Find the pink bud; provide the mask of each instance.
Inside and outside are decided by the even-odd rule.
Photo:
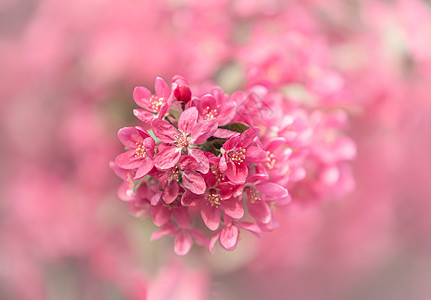
[[[178,75],[177,75],[173,77],[173,83],[174,95],[178,101],[181,101],[185,103],[189,102],[191,98],[191,91],[187,81],[182,76]]]

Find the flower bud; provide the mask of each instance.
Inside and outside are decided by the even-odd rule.
[[[177,75],[173,77],[173,89],[174,95],[177,100],[182,102],[187,103],[190,101],[191,97],[191,91],[187,81],[182,76],[178,75]]]

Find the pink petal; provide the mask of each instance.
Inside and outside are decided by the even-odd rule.
[[[190,216],[187,207],[180,207],[172,210],[172,214],[175,219],[180,227],[183,228],[188,228],[188,227],[190,224]]]
[[[118,155],[115,159],[115,163],[116,163],[118,167],[125,169],[132,169],[139,168],[143,163],[143,159],[140,157],[135,157],[135,150],[129,150],[125,152]]]
[[[201,211],[201,216],[204,222],[209,229],[213,231],[217,229],[219,227],[221,214],[220,209],[210,205],[204,205]]]
[[[240,140],[240,135],[235,135],[227,140],[223,145],[223,149],[227,151],[231,150],[235,147],[238,142],[239,138]]]
[[[180,231],[176,236],[175,238],[174,245],[174,249],[175,253],[179,255],[183,255],[187,254],[190,250],[193,242],[191,237],[188,233],[184,231]]]
[[[217,120],[214,119],[210,120],[203,121],[194,126],[191,133],[191,142],[196,145],[199,145],[203,143],[216,132],[218,125],[218,124]]]
[[[220,238],[220,242],[221,246],[225,248],[226,250],[230,251],[235,249],[238,241],[239,231],[238,227],[237,227],[233,225],[232,226],[228,226],[224,227],[221,231]]]
[[[270,142],[266,145],[265,149],[268,151],[273,152],[278,148],[281,146],[286,144],[286,142],[285,138],[281,137],[277,137],[270,140]]]
[[[190,235],[195,239],[196,243],[202,246],[207,247],[208,247],[209,242],[207,237],[205,236],[201,230],[197,229],[191,229],[189,230],[188,230]]]
[[[145,131],[132,127],[123,127],[125,128],[121,128],[118,132],[118,137],[122,144],[127,147],[132,149],[136,149],[137,147],[137,143],[141,142],[141,141],[149,136]]]
[[[216,132],[212,135],[215,137],[219,138],[228,139],[235,136],[239,136],[240,134],[237,132],[231,131],[226,129],[218,128],[217,128]]]
[[[178,196],[179,188],[178,184],[175,180],[171,180],[166,186],[162,194],[162,197],[165,203],[169,204],[173,202],[177,197]]]
[[[135,200],[135,197],[133,189],[134,188],[130,189],[130,184],[126,181],[123,181],[123,182],[118,189],[117,194],[120,199],[124,201],[129,202]]]
[[[198,112],[196,108],[197,107],[193,107],[186,109],[180,116],[178,122],[178,129],[188,134],[192,133],[193,128],[194,128],[197,121],[198,116]]]
[[[201,195],[202,194],[206,191],[206,186],[205,181],[201,175],[193,171],[188,171],[188,170],[183,172],[182,178],[182,182],[185,188],[189,189],[189,190],[195,194]]]
[[[134,88],[133,95],[134,100],[137,105],[143,108],[148,109],[149,109],[148,102],[149,104],[149,99],[151,98],[152,94],[147,88],[139,86],[138,86]]]
[[[256,163],[261,162],[267,158],[268,156],[266,152],[260,147],[254,146],[249,146],[246,150],[246,155],[245,164]]]
[[[253,223],[245,222],[236,222],[235,224],[239,227],[249,231],[258,236],[259,237],[261,237],[261,230],[259,226]]]
[[[194,158],[195,158],[198,164],[199,168],[195,169],[198,171],[204,174],[208,173],[209,169],[209,160],[207,156],[202,151],[198,149],[194,149],[188,148],[189,154]]]
[[[168,222],[170,218],[171,212],[170,214],[170,210],[162,205],[152,206],[152,215],[153,221],[156,226],[162,226]]]
[[[266,202],[261,200],[258,200],[253,203],[251,201],[247,201],[247,204],[250,215],[257,221],[261,223],[267,223],[271,221],[271,212],[269,206]]]
[[[267,201],[279,200],[288,196],[288,191],[283,187],[275,183],[269,182],[265,182],[263,183],[257,184],[255,187],[257,191],[261,194],[263,199]]]
[[[150,201],[151,205],[155,206],[160,201],[162,193],[160,192],[159,192],[155,194],[151,197]]]
[[[133,112],[134,115],[141,121],[145,123],[151,123],[152,120],[156,118],[156,115],[145,110],[138,109],[134,109]]]
[[[180,168],[183,170],[195,170],[199,168],[199,165],[195,158],[194,158],[190,155],[182,155],[180,158],[179,162],[180,164]]]
[[[162,78],[158,77],[157,77],[155,81],[155,90],[156,94],[158,97],[162,97],[165,101],[167,100],[170,94],[170,89],[168,85]]]
[[[163,142],[168,143],[173,143],[174,141],[174,137],[178,135],[178,132],[176,128],[167,122],[160,119],[154,119],[152,122],[152,128],[155,135],[158,138]]]
[[[177,228],[176,227],[172,222],[169,222],[165,225],[159,230],[155,232],[151,235],[150,240],[153,241],[158,239],[164,236],[169,234],[173,235],[177,232]]]
[[[241,219],[244,215],[244,211],[243,207],[242,202],[239,201],[233,198],[231,198],[231,199],[223,201],[223,206],[225,214],[235,219]]]
[[[172,146],[166,146],[159,152],[158,152],[154,161],[155,166],[159,168],[164,170],[168,169],[172,167],[178,162],[181,155],[181,153],[176,147]]]
[[[221,158],[219,164],[219,168],[222,173],[223,173],[227,170],[227,166],[226,153],[224,153]]]
[[[224,104],[221,108],[219,115],[218,114],[217,119],[219,122],[219,126],[223,126],[227,124],[232,120],[235,115],[236,111],[235,112],[236,103],[234,102],[231,102]]]
[[[152,160],[147,158],[148,159],[143,160],[143,162],[142,166],[139,167],[134,178],[132,179],[137,180],[142,178],[145,176],[153,169],[154,165],[153,161]]]
[[[218,232],[213,236],[211,238],[209,242],[208,248],[211,254],[212,252],[213,254],[214,248],[214,247],[220,235],[220,231]]]
[[[181,200],[181,204],[185,206],[196,206],[205,199],[204,198],[204,197],[200,195],[193,194],[191,191],[187,190],[183,195]]]
[[[232,183],[241,184],[245,183],[246,180],[248,175],[248,169],[246,165],[242,163],[237,165],[231,162],[228,162],[227,166],[226,175],[228,178]]]
[[[250,145],[257,136],[259,132],[259,128],[257,127],[253,127],[243,132],[240,137],[238,141],[236,146],[244,148]]]

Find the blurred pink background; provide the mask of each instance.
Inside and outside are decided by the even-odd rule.
[[[281,0],[215,0],[205,1],[183,0],[157,1],[5,0],[0,3],[0,198],[0,299],[347,299],[431,299],[431,184],[428,170],[431,163],[431,3],[425,0],[372,1],[346,0],[317,1]],[[347,133],[357,144],[357,157],[353,163],[352,191],[342,196],[330,193],[325,198],[312,201],[294,201],[276,212],[281,227],[259,239],[244,233],[237,249],[230,253],[218,248],[213,256],[204,249],[194,248],[186,257],[177,257],[172,250],[172,240],[167,238],[150,243],[150,235],[157,228],[148,220],[140,220],[129,215],[127,205],[117,198],[118,180],[108,165],[122,149],[115,134],[120,127],[134,125],[132,92],[136,84],[152,88],[156,75],[167,79],[181,73],[195,89],[215,84],[232,93],[264,78],[271,84],[295,83],[296,93],[305,87],[320,97],[320,107],[338,107],[348,112],[350,123]]]

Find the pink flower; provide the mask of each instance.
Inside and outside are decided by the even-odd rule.
[[[217,119],[219,126],[223,126],[227,124],[231,121],[235,114],[236,101],[242,97],[242,93],[238,92],[234,94],[230,97],[224,94],[222,90],[218,87],[215,87],[211,94],[207,94],[203,96],[198,99],[197,98],[192,101],[192,105],[198,109],[199,113],[199,120],[204,120]]]
[[[133,94],[134,99],[136,104],[144,109],[134,109],[133,114],[144,123],[152,122],[151,121],[156,118],[163,118],[169,109],[171,105],[171,92],[169,87],[165,81],[161,78],[157,77],[155,81],[155,89],[156,95],[152,95],[152,94],[147,88],[139,86],[135,87]]]
[[[260,128],[255,127],[244,131],[241,135],[230,138],[223,146],[222,151],[223,155],[219,163],[219,167],[222,172],[225,172],[228,178],[232,183],[239,184],[245,183],[248,174],[248,170],[247,166],[252,163],[256,163],[261,161],[267,157],[266,153],[258,146],[249,146],[257,136]]]
[[[143,177],[148,174],[154,166],[153,162],[155,142],[151,136],[144,130],[140,127],[124,127],[118,131],[118,137],[124,146],[125,146],[131,149],[119,155],[115,158],[115,163],[121,168],[129,170],[137,169],[136,173],[133,179],[135,180]]]
[[[186,228],[189,226],[182,226],[186,224],[179,223],[180,227],[176,226],[172,221],[168,221],[159,231],[154,232],[151,237],[151,241],[156,240],[166,235],[171,235],[175,237],[174,246],[174,250],[176,254],[181,255],[186,255],[190,250],[192,246],[193,242],[192,238],[200,245],[208,247],[209,242],[205,235],[201,231],[197,229],[191,228]]]
[[[220,237],[220,245],[227,250],[230,251],[234,250],[236,247],[238,242],[240,231],[239,233],[239,228],[247,230],[251,232],[260,238],[261,231],[258,225],[252,223],[246,222],[234,222],[232,218],[226,215],[225,216],[225,226],[211,238],[208,247],[211,253],[213,253],[215,244]]]
[[[181,102],[188,103],[191,99],[192,94],[189,85],[188,87],[188,82],[181,76],[177,75],[173,77],[173,92],[176,99]]]
[[[167,122],[160,119],[153,120],[152,125],[153,131],[156,137],[160,139],[163,143],[158,146],[158,151],[154,162],[156,166],[161,169],[167,169],[174,166],[179,160],[183,151],[189,154],[198,162],[203,173],[208,172],[209,166],[209,161],[207,157],[197,146],[205,142],[208,138],[212,136],[217,129],[218,124],[216,120],[208,120],[197,123],[198,115],[198,111],[194,106],[185,110],[180,116],[178,122],[178,129]]]
[[[280,201],[288,197],[288,191],[284,188],[276,183],[270,182],[260,182],[257,176],[249,179],[245,186],[243,195],[247,200],[247,206],[250,214],[257,222],[265,224],[269,223],[271,220],[271,211],[268,202],[275,201]],[[290,197],[286,202],[290,201]]]

